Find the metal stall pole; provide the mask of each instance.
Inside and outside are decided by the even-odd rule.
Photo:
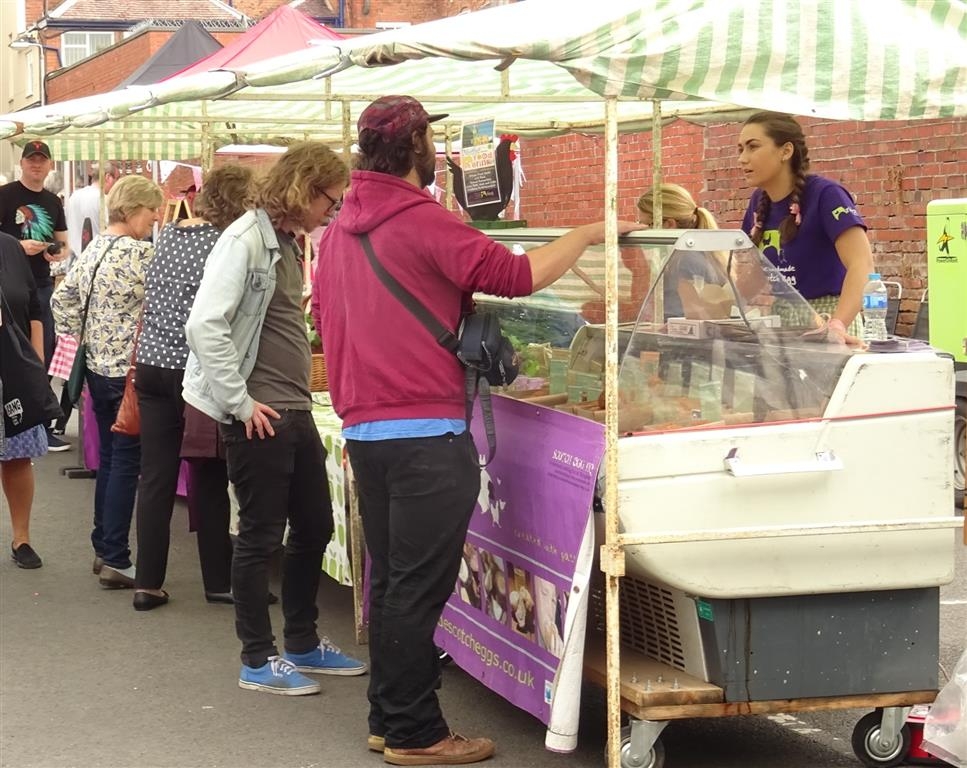
[[[345,489],[347,496],[347,522],[349,533],[349,552],[353,594],[354,627],[356,643],[361,644],[368,644],[368,624],[364,619],[364,596],[365,544],[359,508],[357,487],[350,463],[346,459]],[[351,154],[352,139],[351,102],[344,99],[341,103],[341,118],[344,158],[347,166],[352,167]],[[328,92],[330,81],[328,77],[326,81]],[[327,111],[331,100],[327,99]]]
[[[652,228],[661,230],[663,221],[662,198],[658,192],[663,180],[662,167],[662,117],[661,102],[658,98],[652,101],[653,108],[652,123],[652,141],[653,163],[652,183],[653,197],[653,209]]]
[[[454,210],[455,197],[453,193],[453,175],[446,161],[444,164],[444,193],[445,207],[449,210]],[[452,157],[452,149],[453,143],[451,131],[445,125],[445,154],[446,158]]]
[[[605,314],[606,332],[605,355],[605,432],[606,436],[604,505],[606,518],[605,541],[600,550],[601,568],[605,575],[606,608],[607,710],[607,761],[609,768],[618,768],[620,761],[621,734],[619,580],[624,574],[624,550],[616,543],[618,535],[618,455],[617,451],[618,425],[618,274],[619,253],[617,239],[618,151],[617,100],[610,96],[605,102],[605,268]]]
[[[652,229],[663,229],[663,217],[662,195],[658,193],[663,180],[662,157],[662,112],[660,99],[653,99],[652,104],[653,109],[652,118],[652,151],[653,157],[652,190],[653,206]],[[664,290],[655,290],[653,295],[654,307],[654,321],[661,324],[664,320]]]
[[[342,130],[342,139],[344,158],[347,167],[352,167],[351,153],[352,139],[352,133],[350,101],[344,100],[342,103],[342,118],[341,122]],[[327,111],[329,106],[327,101]]]

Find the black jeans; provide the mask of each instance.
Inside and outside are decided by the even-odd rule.
[[[140,438],[110,431],[117,416],[125,385],[125,377],[107,377],[96,374],[87,369],[86,378],[96,420],[100,442],[98,471],[96,475],[94,521],[91,539],[95,553],[103,558],[105,564],[116,569],[125,569],[131,566],[129,543],[129,534],[140,468]]]
[[[357,486],[362,520],[370,562],[369,635],[371,665],[368,698],[370,703],[369,726],[371,734],[384,736],[390,747],[421,748],[434,744],[450,734],[436,694],[441,674],[433,636],[444,605],[454,589],[464,540],[480,487],[480,470],[472,458],[469,432],[458,436],[376,441],[346,441]]]
[[[230,505],[226,462],[219,458],[189,458],[188,505],[197,524],[197,547],[205,592],[222,593],[231,591],[231,573],[233,550],[229,533]]]
[[[51,280],[50,284],[37,286],[37,292],[38,300],[41,306],[41,319],[43,332],[44,370],[49,370],[55,349],[56,337],[51,305],[51,299],[54,288]],[[63,423],[65,427],[70,414],[69,398],[61,396],[61,408],[66,417]],[[61,427],[61,422],[58,418],[56,426]],[[49,423],[44,426],[49,430],[51,425]],[[68,404],[68,410],[65,410],[65,400]]]
[[[54,352],[56,339],[54,321],[51,306],[51,299],[54,288],[52,281],[49,285],[37,285],[37,292],[38,300],[41,306],[41,319],[43,330],[43,344],[45,369],[49,369]]]
[[[137,554],[136,587],[156,590],[161,588],[165,580],[170,540],[170,522],[176,495],[180,463],[180,451],[184,428],[184,403],[181,392],[184,371],[140,364],[136,366],[135,387],[137,392],[141,424],[141,474],[139,482],[136,513],[138,550]]]
[[[282,605],[285,622],[283,633],[285,650],[296,653],[305,653],[318,645],[316,599],[324,551],[333,533],[332,509],[325,465],[326,454],[310,411],[282,410],[280,419],[273,422],[275,437],[246,439],[244,422],[219,425],[226,451],[229,478],[234,485],[239,505],[239,523],[232,568],[232,587],[235,599],[236,631],[242,643],[241,662],[252,667],[264,666],[269,656],[277,654],[268,610],[269,558],[282,543],[286,521],[290,524],[282,565]]]

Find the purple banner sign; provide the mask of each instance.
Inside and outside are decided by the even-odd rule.
[[[454,594],[446,605],[435,636],[437,644],[449,652],[457,664],[488,687],[546,724],[550,722],[555,680],[574,620],[568,613],[577,609],[574,587],[575,569],[589,523],[595,483],[605,444],[603,424],[501,396],[492,398],[498,447],[494,461],[482,471],[481,495],[468,532]],[[478,408],[471,427],[478,447],[487,445]],[[583,615],[579,633],[583,641]]]

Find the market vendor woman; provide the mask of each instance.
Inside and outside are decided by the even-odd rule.
[[[781,113],[759,112],[746,119],[739,137],[739,163],[748,181],[757,188],[753,193],[741,227],[784,277],[819,313],[828,315],[829,337],[856,344],[862,334],[861,311],[863,288],[874,266],[865,225],[848,191],[832,179],[808,173],[810,161],[802,127],[793,117]]]

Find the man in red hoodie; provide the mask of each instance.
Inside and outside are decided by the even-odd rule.
[[[525,296],[550,284],[574,264],[587,247],[604,240],[604,222],[579,227],[551,243],[518,256],[447,211],[424,189],[435,180],[436,158],[431,124],[447,115],[429,115],[419,102],[408,96],[386,96],[370,104],[358,118],[358,162],[340,212],[322,237],[313,292],[313,314],[325,348],[333,406],[340,417],[359,494],[361,515],[371,562],[369,632],[371,663],[368,747],[383,752],[386,763],[402,765],[466,764],[491,757],[495,744],[488,738],[469,739],[450,732],[436,695],[440,674],[432,635],[456,580],[464,539],[479,491],[480,475],[465,418],[465,376],[460,364],[380,281],[364,252],[359,236],[367,233],[378,261],[448,329],[456,329],[474,291],[506,297]],[[638,228],[634,223],[619,222],[619,233]]]

